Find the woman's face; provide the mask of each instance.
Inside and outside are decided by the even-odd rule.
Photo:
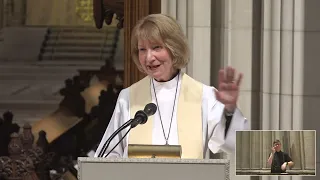
[[[139,40],[138,42],[138,46],[139,54],[138,52],[139,61],[144,71],[150,76],[154,78],[158,81],[166,81],[170,80],[175,73],[177,71],[173,68],[172,59],[168,50],[164,45],[163,43],[153,42],[146,40]]]

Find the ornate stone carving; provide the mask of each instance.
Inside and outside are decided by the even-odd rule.
[[[44,131],[39,132],[39,138],[37,142],[37,146],[33,147],[34,138],[31,132],[31,126],[25,123],[22,134],[12,133],[10,142],[6,145],[9,153],[8,156],[4,156],[0,157],[0,179],[2,178],[10,180],[39,180],[37,179],[46,180],[50,180],[50,176],[49,171],[51,168],[52,163],[56,153],[48,152],[48,142],[45,135]],[[8,120],[8,117],[10,114],[6,116]]]
[[[15,159],[19,159],[21,152],[22,154],[23,146],[21,140],[18,134],[17,133],[13,133],[11,136],[11,140],[8,147],[8,150],[10,158]]]
[[[34,167],[32,161],[29,159],[22,159],[18,160],[12,159],[8,157],[0,157],[0,166],[2,166],[2,168],[0,170],[0,176],[4,177],[5,179],[12,180],[38,180],[38,178],[34,171]]]
[[[38,180],[38,178],[35,172],[35,167],[34,165],[36,161],[38,156],[37,151],[32,152],[32,149],[24,150],[23,147],[19,134],[15,133],[14,132],[11,136],[11,140],[8,146],[9,156],[9,157],[6,156],[0,157],[0,176],[4,177],[5,179],[12,180]]]
[[[23,146],[24,149],[31,149],[33,145],[34,139],[34,137],[31,130],[31,125],[27,123],[25,125],[24,123],[23,129],[22,136],[21,134],[21,139]]]

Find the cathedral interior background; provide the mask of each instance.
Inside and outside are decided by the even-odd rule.
[[[189,41],[191,52],[190,62],[185,70],[189,75],[205,84],[214,86],[217,82],[217,73],[220,68],[230,64],[245,75],[240,91],[239,106],[248,119],[252,130],[266,129],[317,130],[319,126],[318,116],[320,101],[319,61],[320,25],[318,18],[320,1],[314,0],[156,0],[0,0],[0,179],[77,179],[77,164],[76,160],[78,156],[91,156],[98,144],[112,114],[120,90],[129,86],[143,77],[130,58],[130,42],[131,30],[139,18],[152,13],[166,13],[178,19]],[[250,163],[245,155],[241,164],[237,162],[238,170],[259,169],[265,170],[263,155],[254,153]],[[261,135],[254,135],[248,140],[249,134],[243,136],[242,141],[265,146],[266,141],[259,142]],[[313,160],[308,155],[300,159],[301,167],[312,169]],[[253,180],[269,178],[249,177],[234,177],[235,169],[230,169],[230,179]],[[319,147],[319,143],[312,145],[310,136],[299,136],[301,140],[308,147]],[[212,158],[230,158],[231,167],[235,167],[232,155],[220,154],[212,154]],[[319,156],[315,157],[316,171],[320,166]],[[299,137],[293,134],[289,142]],[[285,177],[280,179],[301,180]],[[314,151],[318,155],[320,151],[318,148]],[[305,179],[318,179],[315,177],[308,177]]]
[[[111,116],[119,92],[124,86],[124,42],[123,19],[124,1],[104,1],[80,0],[60,1],[50,0],[46,1],[36,0],[0,0],[0,114],[0,178],[11,179],[77,179],[77,156],[91,156],[101,138]]]

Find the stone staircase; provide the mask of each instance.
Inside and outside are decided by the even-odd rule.
[[[57,108],[63,97],[59,94],[59,90],[65,86],[64,81],[68,78],[77,74],[77,68],[69,68],[31,65],[5,64],[0,64],[0,114],[8,110],[13,112],[15,116],[14,120],[21,125],[25,122],[32,123],[44,117],[53,112]]]
[[[15,116],[14,120],[21,126],[26,122],[33,123],[50,114],[56,110],[63,97],[59,94],[59,90],[65,86],[65,80],[79,74],[79,70],[99,70],[106,60],[113,60],[113,58],[117,42],[118,32],[116,28],[108,27],[102,30],[97,30],[93,28],[86,28],[54,27],[48,29],[44,36],[42,45],[31,47],[29,53],[33,48],[38,48],[39,55],[33,52],[35,59],[25,58],[29,54],[22,50],[28,47],[19,45],[21,41],[17,41],[14,46],[9,46],[10,40],[13,37],[19,38],[18,35],[14,36],[13,31],[8,29],[6,32],[10,32],[12,34],[2,37],[0,32],[0,52],[6,53],[0,60],[0,115],[4,112],[8,110],[12,111]],[[36,39],[39,30],[35,29],[28,30],[21,29],[17,31],[23,42],[30,41],[27,45],[33,42],[32,39]],[[14,57],[9,55],[18,52]],[[23,37],[29,37],[24,40]],[[35,33],[30,32],[35,30]]]
[[[45,64],[49,64],[53,65],[57,64],[70,65],[79,65],[102,66],[106,60],[112,60],[115,53],[117,38],[118,38],[119,30],[115,27],[109,27],[102,30],[99,30],[95,28],[85,28],[81,27],[77,28],[73,27],[72,28],[64,27],[65,28],[58,27],[54,27],[49,29],[42,47],[41,52],[39,56],[40,63]]]

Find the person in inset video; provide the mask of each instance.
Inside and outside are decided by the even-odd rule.
[[[271,149],[272,151],[268,159],[268,163],[271,167],[271,173],[286,173],[287,168],[291,167],[295,164],[294,163],[288,153],[284,152],[281,151],[281,145],[280,140],[276,140],[273,142],[273,146]]]

